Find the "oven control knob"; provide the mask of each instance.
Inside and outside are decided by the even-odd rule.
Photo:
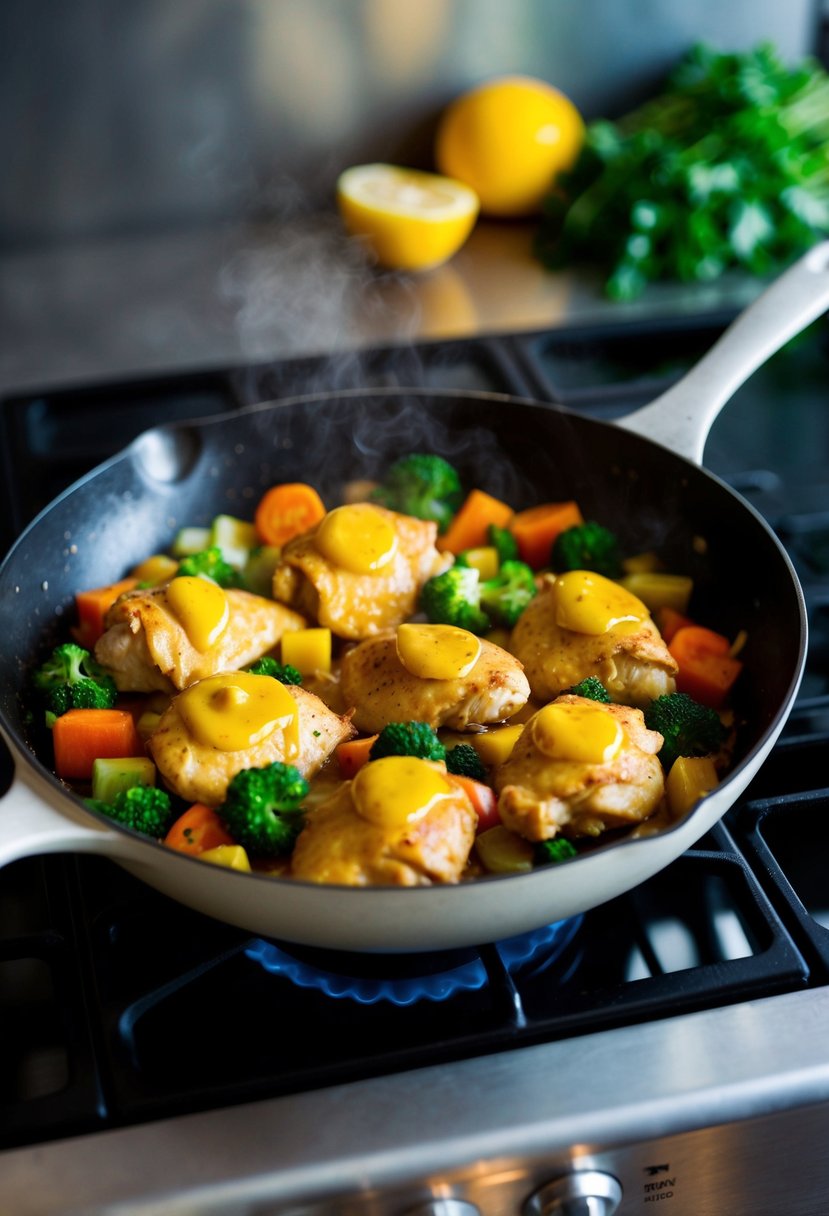
[[[523,1216],[613,1216],[622,1200],[622,1189],[618,1181],[611,1175],[601,1171],[585,1170],[575,1172],[547,1184],[529,1198],[524,1205]]]
[[[451,1198],[445,1199],[435,1198],[425,1203],[407,1211],[405,1216],[481,1216],[480,1210],[476,1205],[466,1201]]]

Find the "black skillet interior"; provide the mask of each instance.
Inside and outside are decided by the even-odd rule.
[[[719,480],[661,447],[615,427],[553,407],[494,395],[378,390],[299,399],[145,433],[132,446],[65,492],[25,531],[0,570],[0,709],[11,734],[37,751],[37,733],[27,723],[26,674],[56,640],[65,640],[76,589],[111,583],[149,553],[166,550],[179,526],[205,524],[222,512],[250,519],[261,491],[278,481],[305,480],[315,484],[329,507],[338,504],[346,481],[380,476],[392,460],[409,451],[436,451],[456,463],[466,487],[477,486],[521,508],[541,502],[576,498],[585,514],[616,530],[628,555],[657,548],[669,569],[694,576],[693,616],[730,636],[746,629],[746,672],[739,684],[740,756],[746,755],[779,717],[793,693],[805,646],[799,590],[783,551],[759,517]]]

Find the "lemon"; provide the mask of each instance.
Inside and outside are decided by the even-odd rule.
[[[575,105],[562,93],[542,80],[523,76],[507,76],[488,81],[459,96],[444,112],[438,124],[435,150],[436,162],[440,171],[467,184],[478,194],[482,212],[491,216],[518,217],[537,213],[557,174],[573,166],[584,139],[584,123]]]
[[[398,270],[425,270],[443,263],[460,248],[474,225],[479,209],[477,196],[468,186],[440,175],[383,164],[367,164],[346,169],[337,181],[337,201],[344,224],[349,233],[364,240],[382,266]]]

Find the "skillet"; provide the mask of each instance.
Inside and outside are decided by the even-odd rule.
[[[704,835],[744,790],[773,746],[795,699],[805,661],[807,630],[804,600],[792,566],[777,538],[758,514],[718,478],[699,467],[707,431],[726,399],[772,352],[829,307],[829,242],[815,247],[757,298],[686,377],[655,402],[614,424],[599,422],[558,407],[497,394],[408,390],[348,391],[265,403],[207,420],[153,429],[62,494],[31,523],[0,566],[0,728],[15,761],[12,785],[0,802],[0,865],[39,852],[103,853],[145,882],[188,906],[266,937],[337,950],[404,952],[448,949],[506,938],[584,911],[620,894],[661,870]],[[179,526],[206,524],[220,511],[249,516],[259,495],[274,482],[303,479],[315,484],[329,506],[336,505],[347,480],[380,476],[395,457],[413,450],[432,450],[455,462],[466,486],[477,485],[520,509],[538,502],[576,498],[585,515],[612,526],[629,553],[657,547],[670,568],[694,576],[693,614],[729,637],[746,630],[745,666],[734,702],[739,726],[734,766],[722,783],[677,824],[654,835],[615,840],[558,866],[451,886],[397,889],[329,887],[226,870],[170,850],[92,812],[52,774],[26,710],[26,680],[52,644],[65,639],[75,590],[110,583],[151,552],[165,549]]]

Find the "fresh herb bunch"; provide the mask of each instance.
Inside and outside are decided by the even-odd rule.
[[[599,265],[606,275],[606,294],[616,299],[635,299],[651,280],[711,281],[735,266],[763,276],[829,234],[829,76],[817,61],[807,60],[795,68],[786,67],[769,44],[744,53],[722,54],[700,43],[687,54],[669,78],[663,93],[617,121],[595,121],[588,128],[583,151],[571,174],[556,180],[556,192],[548,197],[535,252],[547,266],[560,267],[586,261]]]

